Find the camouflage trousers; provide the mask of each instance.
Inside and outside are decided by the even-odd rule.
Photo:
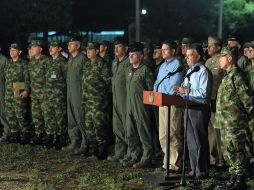
[[[236,125],[228,124],[226,127],[221,129],[222,145],[223,152],[225,157],[225,159],[229,165],[229,173],[235,175],[244,175],[246,172],[246,144],[246,130],[247,126],[241,125]]]
[[[66,102],[65,98],[61,98],[60,96],[49,99],[52,101],[45,101],[43,106],[43,110],[45,123],[45,132],[48,134],[54,134],[61,135],[66,133],[67,129],[67,111]]]
[[[44,114],[43,109],[44,111],[44,101],[42,97],[32,96],[31,101],[31,106],[32,120],[34,127],[34,133],[37,135],[42,134],[45,130]]]
[[[28,103],[27,99],[18,99],[11,96],[6,96],[5,99],[5,111],[6,119],[8,122],[10,129],[11,132],[17,132],[19,131],[23,133],[29,132],[30,126],[29,127],[28,110]]]
[[[107,136],[106,127],[108,120],[109,122],[108,114],[107,110],[105,106],[101,106],[98,102],[89,102],[84,106],[85,108],[85,130],[89,142],[93,142],[99,145],[107,142]]]

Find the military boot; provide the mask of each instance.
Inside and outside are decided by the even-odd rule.
[[[243,176],[237,176],[236,175],[234,184],[230,187],[226,188],[229,190],[246,190],[247,188],[247,187],[245,183],[245,177]]]
[[[20,133],[18,132],[11,132],[10,136],[9,137],[9,142],[13,143],[17,143],[20,142]]]
[[[43,137],[42,141],[42,145],[46,147],[47,148],[52,148],[54,145],[54,141],[53,143],[54,139],[54,135],[52,134],[45,134]]]
[[[40,145],[42,141],[42,134],[33,134],[30,139],[30,144],[35,145]]]
[[[20,136],[20,144],[24,145],[29,143],[29,137],[30,137],[28,132],[22,132]]]
[[[100,144],[98,148],[97,156],[98,160],[105,160],[107,157],[107,151],[106,146],[103,142],[103,144]]]
[[[61,134],[63,135],[56,135],[55,138],[54,147],[58,150],[59,150],[63,147],[66,146],[66,139],[67,139],[65,134]]]

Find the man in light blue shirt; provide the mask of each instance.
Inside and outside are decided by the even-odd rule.
[[[202,60],[203,52],[202,46],[198,44],[192,44],[187,50],[186,58],[189,69],[186,76],[191,72],[194,72],[188,77],[186,77],[182,85],[174,88],[176,92],[185,98],[186,98],[198,104],[188,108],[188,114],[186,109],[185,112],[185,118],[189,116],[187,121],[185,125],[187,132],[187,143],[189,154],[191,169],[190,175],[194,176],[197,178],[203,178],[208,176],[209,153],[208,136],[208,125],[210,118],[210,102],[212,83],[212,76],[208,69],[199,61]],[[188,78],[190,78],[190,85],[188,85]],[[189,87],[189,99],[187,95]]]
[[[174,41],[168,40],[163,42],[162,47],[162,56],[165,61],[160,67],[157,78],[154,85],[154,90],[166,94],[173,95],[174,93],[173,87],[182,83],[183,79],[183,72],[176,72],[181,65],[178,59],[175,57],[177,45]],[[170,165],[170,169],[176,171],[180,171],[182,150],[182,137],[181,133],[182,129],[182,110],[179,108],[174,107],[176,106],[171,106],[170,112],[170,116],[168,116],[170,119],[170,157],[169,161]],[[164,158],[163,165],[160,169],[164,170],[166,167],[166,118],[165,114],[168,108],[167,105],[163,107],[159,107],[159,139],[162,150],[164,154]],[[170,77],[165,77],[168,75]]]

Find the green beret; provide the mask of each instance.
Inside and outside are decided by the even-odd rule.
[[[141,42],[134,42],[134,43],[130,45],[129,50],[129,52],[142,52],[143,53],[144,46],[143,45]]]
[[[89,42],[87,45],[87,49],[100,49],[100,47],[99,43],[95,42]]]
[[[19,44],[17,43],[12,43],[9,48],[11,49],[11,48],[19,50],[21,50],[21,48]]]
[[[30,44],[31,48],[33,46],[38,46],[42,47],[43,46],[43,42],[40,40],[32,40]]]
[[[126,38],[121,36],[122,37],[116,37],[114,40],[114,45],[123,44],[121,45],[128,46],[128,42]]]
[[[254,48],[254,41],[250,41],[252,42],[249,42],[249,47]]]
[[[80,38],[79,38],[75,36],[76,37],[72,37],[67,41],[70,42],[75,42],[80,43]]]
[[[249,48],[251,43],[252,42],[245,42],[243,46],[243,48]]]
[[[61,41],[57,40],[54,40],[50,42],[49,45],[50,46],[51,46],[58,47],[56,46],[60,47],[62,46],[62,45]]]
[[[110,43],[108,40],[102,40],[102,42],[101,40],[99,44],[102,45],[107,46],[108,47]]]

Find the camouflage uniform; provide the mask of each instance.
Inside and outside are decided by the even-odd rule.
[[[8,124],[5,117],[5,108],[4,101],[5,97],[4,99],[5,91],[5,86],[4,71],[7,59],[7,58],[0,53],[0,124],[3,128],[3,137],[5,137],[5,138],[9,135],[10,131]]]
[[[11,133],[17,132],[28,133],[29,131],[29,125],[27,115],[28,117],[28,99],[26,98],[20,98],[14,97],[14,94],[13,83],[18,82],[24,82],[29,85],[29,75],[27,66],[27,62],[20,58],[18,60],[14,62],[13,60],[8,60],[5,69],[5,79],[6,79],[5,83],[6,89],[5,97],[5,101],[6,109],[5,107],[6,118],[8,122],[10,127]],[[29,93],[29,90],[28,85],[25,90]]]
[[[45,128],[45,132],[50,135],[53,134],[57,135],[61,135],[66,133],[67,125],[67,121],[66,119],[67,115],[66,110],[67,112],[66,103],[66,73],[67,67],[66,63],[64,59],[60,54],[56,59],[50,59],[50,63],[47,65],[46,70],[46,76],[45,97],[44,110]]]
[[[124,60],[120,61],[117,58],[113,61],[112,66],[113,75],[112,78],[112,82],[113,104],[113,131],[115,135],[115,156],[119,158],[123,158],[126,155],[127,151],[127,140],[125,135],[126,133],[125,121],[126,113],[126,74],[127,70],[130,65],[129,59],[127,55],[122,59]]]
[[[48,57],[44,55],[41,55],[38,60],[34,58],[30,60],[28,69],[29,69],[30,84],[31,90],[31,103],[32,115],[32,119],[34,126],[34,131],[37,136],[43,135],[41,134],[44,133],[45,129],[44,125],[45,125],[44,117],[43,113],[44,109],[45,97],[46,76],[46,69],[48,64],[49,66],[50,62],[50,61]]]
[[[139,161],[142,162],[150,162],[153,154],[153,147],[152,132],[153,132],[150,119],[150,115],[152,111],[152,107],[143,104],[143,90],[153,90],[153,75],[151,70],[145,65],[141,64],[138,68],[134,69],[130,66],[127,73],[127,79],[126,83],[127,89],[127,104],[126,127],[127,132],[126,137],[128,143],[128,153],[127,158],[135,162]]]
[[[220,68],[217,53],[210,58],[206,61],[205,65],[211,72],[213,76],[212,96],[211,97],[211,117],[209,123],[208,131],[208,135],[210,154],[210,164],[223,164],[223,155],[221,151],[221,136],[220,131],[217,127],[217,129],[214,128],[214,119],[216,111],[216,102],[217,92],[222,79],[224,74],[224,71]]]
[[[245,148],[246,144],[246,130],[248,127],[249,114],[253,111],[253,106],[251,101],[249,97],[246,93],[247,87],[241,76],[239,74],[234,66],[226,73],[223,79],[219,88],[216,106],[215,125],[216,127],[220,127],[222,135],[222,144],[225,151],[225,158],[229,165],[229,172],[234,175],[238,175],[241,176],[245,174],[246,170],[246,152]]]
[[[253,106],[254,104],[254,68],[253,64],[249,66],[246,69],[247,78],[248,88],[248,93],[252,102]],[[250,162],[254,162],[253,158],[254,156],[254,118],[252,118],[249,122],[249,134],[250,132],[249,137],[251,139],[247,139],[249,140],[249,142],[253,143],[252,146],[252,152],[250,149],[251,153],[250,151],[250,156],[252,157],[252,161]],[[250,145],[249,148],[251,148]]]
[[[108,109],[108,103],[107,101],[109,93],[110,85],[110,70],[105,63],[102,58],[98,58],[93,61],[89,60],[83,70],[83,74],[82,83],[83,87],[82,102],[85,112],[85,130],[89,143],[100,146],[101,144],[105,144],[107,139],[106,129],[105,127],[109,121]]]

